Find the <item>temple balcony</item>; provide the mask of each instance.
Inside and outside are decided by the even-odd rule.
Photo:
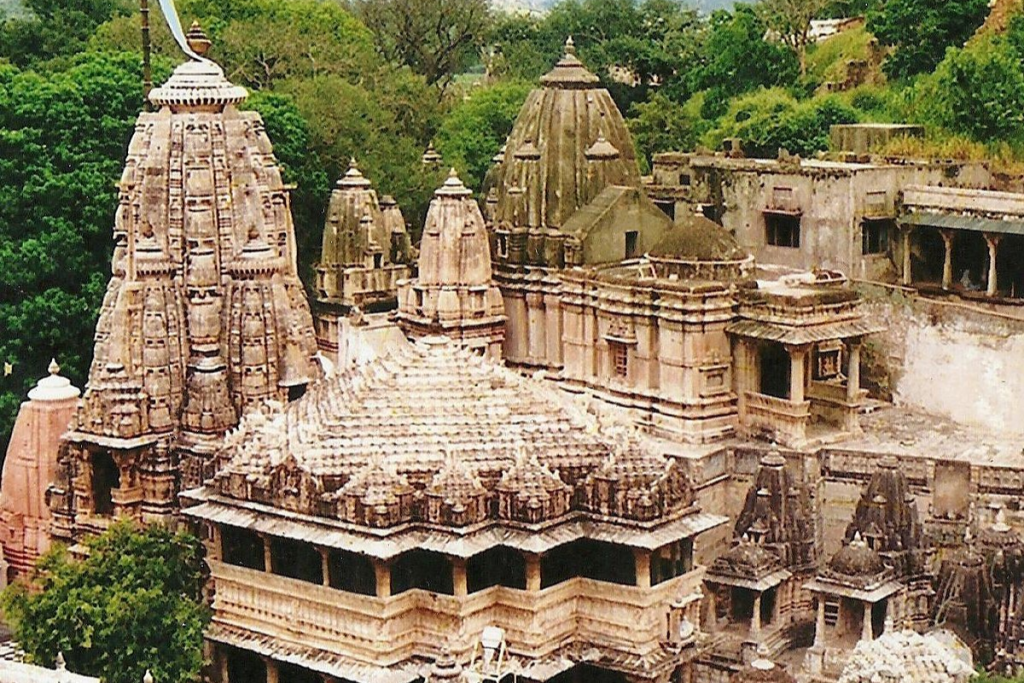
[[[377,667],[393,666],[436,651],[437,643],[449,641],[454,655],[466,657],[485,626],[499,626],[506,631],[510,649],[515,655],[529,659],[542,658],[575,641],[623,653],[642,654],[654,652],[667,643],[676,647],[688,645],[697,634],[703,567],[649,587],[621,585],[577,577],[540,590],[521,590],[497,586],[462,596],[449,596],[415,588],[387,598],[363,595],[210,560],[214,615],[212,631],[241,632],[283,640],[290,646]],[[681,623],[683,616],[694,626],[690,629]]]

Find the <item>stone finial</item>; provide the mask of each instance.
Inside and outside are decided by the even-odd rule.
[[[565,41],[564,50],[565,54],[570,55],[575,55],[576,53],[575,43],[573,38],[570,34]]]
[[[997,532],[1004,533],[1011,529],[1006,520],[1004,509],[1000,507],[997,512],[995,517],[995,521],[992,527],[993,530]]]
[[[58,651],[55,661],[55,667],[57,671],[62,671],[66,670],[66,662],[62,651]]]
[[[205,57],[212,43],[198,22],[194,20],[186,34],[186,40],[189,46],[195,53],[201,57]]]
[[[143,683],[154,683],[154,678],[151,673],[149,669],[147,669],[144,675],[143,679]]]
[[[430,142],[427,149],[421,157],[421,163],[425,166],[432,167],[436,167],[440,165],[442,161],[442,158],[440,154],[435,148],[432,142]]]
[[[52,358],[48,366],[48,371],[50,375],[58,375],[60,371],[60,366],[55,359],[56,358]]]

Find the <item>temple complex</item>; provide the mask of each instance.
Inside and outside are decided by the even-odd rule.
[[[49,493],[53,537],[67,542],[106,528],[113,517],[129,517],[148,522],[170,522],[177,509],[178,490],[201,483],[224,436],[247,408],[270,400],[293,400],[321,375],[310,309],[296,269],[295,238],[287,192],[258,112],[238,110],[247,93],[226,80],[220,67],[196,54],[149,94],[154,111],[141,113],[128,149],[115,222],[112,272],[97,326],[93,361],[86,390],[61,447],[57,473]]]
[[[190,59],[149,96],[155,111],[140,114],[121,181],[112,274],[96,331],[94,360],[83,397],[52,369],[21,410],[0,493],[0,542],[15,571],[24,572],[50,539],[73,543],[122,517],[158,524],[186,523],[205,542],[212,622],[207,634],[210,683],[481,682],[724,683],[739,681],[838,683],[962,683],[976,661],[1001,672],[1024,668],[1024,467],[1020,436],[948,419],[884,396],[880,367],[897,354],[878,340],[888,326],[860,280],[934,271],[937,252],[926,235],[969,219],[986,239],[989,300],[1014,297],[1014,202],[994,214],[969,204],[988,171],[972,163],[915,164],[741,159],[738,154],[659,156],[650,183],[641,179],[632,141],[616,103],[566,42],[565,55],[530,94],[478,197],[452,172],[433,196],[417,249],[394,201],[380,197],[354,161],[329,198],[312,312],[297,273],[289,195],[258,114],[236,108],[246,97],[203,52],[197,29]],[[957,235],[943,248],[943,273],[964,264]],[[978,281],[982,254],[971,246],[970,281]],[[423,163],[442,163],[431,146]]]
[[[398,282],[411,276],[412,249],[404,218],[394,199],[386,195],[379,199],[369,180],[362,175],[354,158],[346,174],[338,180],[329,202],[319,261],[316,265],[316,304],[315,319],[317,339],[321,351],[334,363],[346,353],[337,346],[346,339],[347,317],[355,310],[365,311],[392,310],[397,306]]]

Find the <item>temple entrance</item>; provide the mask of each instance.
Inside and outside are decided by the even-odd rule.
[[[754,600],[754,594],[748,589],[737,587],[731,587],[730,614],[730,623],[749,626],[753,618]]]
[[[938,229],[926,226],[921,226],[914,229],[911,236],[911,268],[912,282],[941,284],[945,257],[945,248],[943,239]]]
[[[225,655],[227,662],[227,669],[228,683],[267,683],[267,668],[263,659],[254,653],[233,648],[226,648]]]
[[[776,588],[771,588],[761,593],[760,614],[760,621],[763,627],[772,624],[774,620],[777,594]]]
[[[878,638],[884,631],[884,626],[887,613],[888,600],[882,600],[871,605],[872,638]]]
[[[760,347],[759,351],[760,381],[759,392],[766,395],[784,399],[789,399],[791,363],[789,355],[785,348],[778,344],[767,344]]]
[[[998,275],[997,284],[998,292],[1001,296],[1011,298],[1024,298],[1024,235],[1007,234],[1002,236],[998,246],[997,255],[997,271]]]
[[[107,451],[92,452],[92,491],[95,514],[109,516],[114,513],[112,491],[120,487],[120,471],[111,454]]]
[[[984,292],[987,287],[989,263],[989,251],[983,233],[963,230],[954,232],[952,244],[952,274],[954,287],[966,291],[975,291]]]

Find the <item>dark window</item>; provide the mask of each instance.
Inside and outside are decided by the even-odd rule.
[[[674,221],[675,218],[675,202],[669,201],[658,201],[654,204],[667,216]]]
[[[303,397],[306,392],[307,384],[296,384],[288,387],[288,401],[291,402]]]
[[[231,683],[239,682],[252,683],[265,683],[267,679],[267,672],[266,665],[260,656],[252,652],[233,648],[226,651],[228,679]]]
[[[310,544],[289,539],[274,538],[271,542],[271,554],[272,572],[277,575],[317,584],[323,584],[323,561],[320,552]]]
[[[800,248],[800,215],[773,213],[765,213],[766,241],[768,245],[792,248]]]
[[[762,625],[770,625],[774,620],[776,597],[776,588],[773,587],[768,589],[761,594],[760,613],[760,618]]]
[[[890,220],[865,220],[862,224],[862,255],[887,253],[890,240],[895,228],[894,221]]]
[[[424,550],[413,550],[398,556],[392,564],[391,575],[391,591],[393,595],[412,589],[420,589],[450,595],[454,594],[452,566],[448,558],[438,553]]]
[[[322,683],[323,679],[319,674],[307,669],[292,664],[280,663],[278,666],[278,683]]]
[[[376,269],[380,269],[382,266],[382,254],[373,254],[373,267]]]
[[[783,346],[775,344],[768,344],[760,349],[760,393],[784,399],[789,398],[790,384],[790,357]]]
[[[332,548],[329,552],[329,585],[333,588],[359,594],[374,596],[376,592],[376,575],[372,560],[368,556]]]
[[[691,185],[691,178],[690,174],[686,173],[680,173],[679,178],[679,183],[681,186],[688,187]]]
[[[265,571],[265,563],[264,546],[262,538],[252,531],[229,526],[221,526],[221,552],[223,561],[228,564],[261,571]]]
[[[824,612],[825,614],[825,625],[831,627],[835,627],[838,622],[840,604],[838,600],[826,599]]]
[[[628,360],[629,356],[627,344],[620,342],[610,341],[609,343],[614,375],[621,377],[628,377]]]
[[[497,253],[499,257],[504,258],[508,257],[508,236],[504,234],[499,234],[497,237]]]
[[[553,549],[541,557],[541,567],[542,589],[576,577],[580,577],[624,585],[636,585],[635,561],[631,547],[586,539],[581,539]]]
[[[525,559],[519,551],[503,546],[497,546],[467,559],[467,584],[468,592],[472,593],[494,586],[503,586],[522,590],[526,589],[526,574]]]
[[[628,259],[637,257],[638,241],[638,231],[627,231],[625,234],[625,258]]]
[[[106,451],[92,453],[92,489],[94,505],[94,510],[97,515],[113,515],[113,508],[112,491],[120,487],[120,471],[110,453]]]
[[[685,574],[692,570],[693,562],[693,544],[692,539],[683,539],[677,542],[666,545],[656,551],[653,555],[651,563],[651,584],[656,585],[662,582]]]

